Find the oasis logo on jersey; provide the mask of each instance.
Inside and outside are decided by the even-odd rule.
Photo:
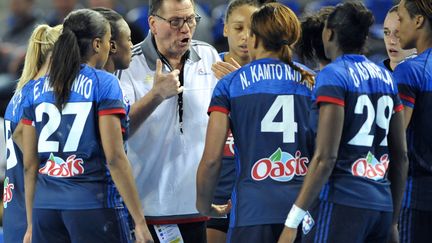
[[[279,148],[268,158],[263,158],[259,160],[254,164],[252,168],[251,175],[254,180],[259,181],[263,180],[269,177],[276,181],[285,182],[292,180],[294,176],[305,176],[308,170],[307,165],[309,163],[309,159],[306,157],[301,157],[301,152],[297,151],[294,156],[286,152],[284,152]]]
[[[388,154],[385,154],[381,156],[380,161],[377,160],[374,155],[370,152],[369,151],[366,157],[367,158],[361,158],[356,161],[352,164],[352,175],[362,177],[368,178],[377,181],[383,179],[385,175],[388,168],[389,162]]]
[[[61,158],[55,156],[51,153],[49,158],[46,163],[43,167],[39,169],[39,173],[54,177],[70,177],[79,175],[84,173],[84,168],[83,166],[84,162],[81,158],[75,159],[77,155],[70,155],[65,161]]]
[[[4,181],[4,185],[3,200],[3,204],[4,208],[7,208],[7,204],[12,201],[13,195],[14,184],[9,184],[9,179],[7,176]]]

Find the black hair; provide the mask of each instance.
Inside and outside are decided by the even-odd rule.
[[[157,13],[161,7],[163,2],[163,0],[149,0],[149,7],[148,16],[153,15]],[[190,0],[193,6],[194,4],[194,0]],[[185,0],[176,0],[179,2],[183,1]]]
[[[230,1],[227,7],[225,14],[225,19],[224,17],[225,23],[226,23],[234,10],[244,5],[254,6],[258,8],[259,7],[263,4],[263,1],[253,0],[234,0]]]
[[[431,29],[432,27],[432,2],[429,0],[405,0],[405,5],[404,5],[408,12],[411,18],[412,18],[416,15],[422,15],[429,21]]]
[[[362,2],[345,2],[336,6],[334,11],[329,16],[327,20],[327,28],[332,29],[337,35],[337,41],[341,49],[344,53],[361,52],[368,36],[370,26],[374,23],[374,18],[372,12],[365,7]]]
[[[86,62],[92,53],[92,43],[95,38],[101,38],[106,34],[108,22],[100,13],[89,9],[81,9],[71,12],[65,19],[63,25],[63,31],[53,48],[51,66],[49,74],[49,81],[50,85],[53,89],[56,99],[56,105],[61,109],[69,97],[71,88],[74,81],[80,70],[80,64]]]
[[[310,15],[306,15],[301,22],[302,31],[302,35],[299,41],[296,46],[297,54],[304,60],[311,60],[318,59],[319,61],[323,61],[330,62],[331,60],[326,57],[322,40],[322,36],[321,34],[324,28],[326,19],[335,8],[331,6],[321,8],[318,12]]]
[[[123,18],[120,14],[113,10],[108,8],[102,7],[96,7],[91,9],[102,14],[105,19],[107,19],[110,25],[111,29],[111,40],[117,40],[120,30],[119,31],[118,21],[123,19]]]

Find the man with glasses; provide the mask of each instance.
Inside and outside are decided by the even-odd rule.
[[[220,59],[216,50],[207,43],[191,40],[201,17],[195,13],[193,0],[150,0],[149,17],[150,32],[144,41],[133,47],[132,54],[132,61],[128,69],[117,72],[123,91],[131,102],[130,119],[130,138],[128,142],[128,155],[133,167],[138,188],[146,215],[146,219],[155,241],[168,242],[181,237],[185,243],[205,242],[205,217],[199,214],[195,207],[196,191],[196,172],[203,150],[208,119],[207,112],[213,89],[217,81],[211,71],[211,65]]]

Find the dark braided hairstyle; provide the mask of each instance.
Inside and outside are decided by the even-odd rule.
[[[337,33],[337,41],[341,49],[345,53],[360,53],[362,52],[368,36],[370,27],[374,22],[374,18],[372,12],[365,7],[361,2],[346,2],[336,6],[334,11],[327,17],[327,28],[331,29]]]
[[[307,60],[309,61],[318,59],[318,61],[330,62],[331,60],[325,56],[324,46],[322,40],[322,36],[321,34],[324,28],[326,19],[335,8],[331,6],[321,8],[318,12],[308,15],[301,19],[302,35],[296,46],[297,53],[302,60]]]
[[[302,80],[306,81],[310,85],[314,85],[314,80],[313,75],[295,65],[292,61],[292,51],[293,47],[299,39],[301,35],[301,28],[300,23],[293,11],[286,6],[276,2],[274,3],[268,3],[264,5],[259,10],[252,14],[251,21],[251,31],[258,39],[262,40],[264,48],[267,50],[277,52],[279,53],[279,59],[301,74]]]

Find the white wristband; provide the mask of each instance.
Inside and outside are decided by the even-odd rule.
[[[285,226],[289,227],[290,228],[297,228],[302,221],[307,212],[304,210],[298,207],[294,204],[293,205],[289,213],[285,222]]]

